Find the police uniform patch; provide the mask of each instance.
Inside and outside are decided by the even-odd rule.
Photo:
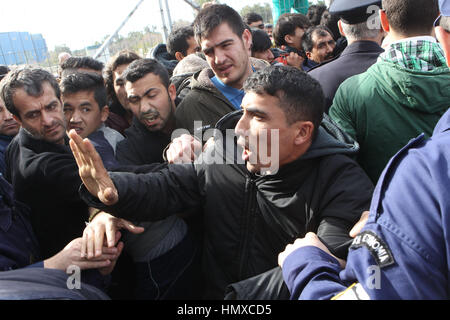
[[[349,249],[357,249],[363,246],[367,248],[372,256],[376,261],[380,268],[386,267],[395,263],[394,257],[387,244],[373,232],[368,230],[357,235],[353,241]]]

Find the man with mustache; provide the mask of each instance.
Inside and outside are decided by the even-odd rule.
[[[316,26],[308,29],[304,34],[302,40],[302,47],[305,52],[308,59],[308,67],[303,69],[307,71],[324,62],[330,60],[334,57],[334,51],[336,44],[331,33],[327,27],[321,26]]]
[[[123,73],[121,77],[125,82],[125,89],[127,94],[128,106],[134,115],[132,126],[125,131],[126,139],[118,144],[117,149],[117,158],[120,163],[126,165],[140,165],[164,162],[162,155],[164,149],[170,142],[172,132],[175,128],[175,107],[176,91],[175,86],[169,83],[169,76],[165,68],[157,61],[153,59],[139,59],[132,62]]]
[[[170,141],[172,132],[175,128],[175,108],[176,90],[174,85],[170,84],[168,72],[164,66],[155,59],[139,59],[132,62],[121,76],[124,82],[128,101],[128,105],[134,116],[132,126],[125,131],[126,139],[117,144],[117,160],[122,165],[132,165],[137,166],[164,162],[162,157],[163,151]],[[144,281],[137,285],[150,288],[146,290],[138,290],[140,299],[171,299],[192,298],[195,294],[195,290],[184,291],[183,286],[190,287],[195,279],[197,270],[195,257],[197,251],[195,242],[185,221],[179,217],[174,215],[155,222],[148,222],[142,225],[147,232],[139,237],[127,238],[127,242],[141,248],[132,254],[138,273],[143,274]],[[135,242],[145,242],[145,246],[139,245]]]

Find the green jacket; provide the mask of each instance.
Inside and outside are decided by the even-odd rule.
[[[375,184],[392,155],[393,156],[411,139],[416,137],[423,132],[427,137],[431,136],[436,123],[450,106],[450,70],[446,67],[439,67],[427,72],[422,72],[405,69],[391,62],[379,61],[362,74],[347,79],[338,90],[329,113],[330,117],[338,123],[342,129],[359,142],[360,146],[358,161]]]

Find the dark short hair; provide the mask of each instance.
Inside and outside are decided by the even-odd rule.
[[[322,15],[321,22],[320,20],[320,25],[323,26],[327,27],[332,33],[331,34],[336,42],[341,36],[338,25],[338,22],[340,18],[338,14],[333,14],[328,11],[325,11]]]
[[[305,31],[305,32],[302,39],[302,47],[305,52],[311,52],[314,46],[314,43],[312,39],[314,34],[319,34],[319,36],[324,36],[328,35],[325,33],[329,33],[330,37],[334,35],[332,33],[327,27],[323,26],[318,25],[320,26],[315,26],[311,27]]]
[[[158,76],[165,87],[168,88],[170,84],[169,75],[166,68],[160,63],[154,59],[147,58],[145,59],[141,59],[133,61],[127,68],[124,72],[121,77],[126,80],[133,83],[144,77],[148,74],[151,73]]]
[[[286,13],[281,15],[273,31],[273,37],[276,45],[279,46],[286,45],[285,38],[286,35],[294,35],[297,28],[306,29],[310,27],[310,21],[305,15],[293,13]]]
[[[247,13],[243,18],[244,22],[248,25],[249,25],[254,22],[260,21],[264,21],[263,20],[262,16],[254,12],[249,12],[251,13]]]
[[[28,65],[11,70],[1,82],[0,95],[10,113],[16,116],[20,119],[20,115],[14,103],[13,96],[17,90],[22,89],[29,95],[37,98],[43,94],[43,83],[48,82],[54,90],[56,96],[60,101],[61,95],[59,86],[55,77],[49,72],[41,68]]]
[[[288,124],[292,124],[297,121],[311,121],[314,125],[313,139],[317,135],[318,129],[323,118],[324,106],[324,95],[320,84],[308,74],[296,68],[288,66],[271,66],[258,71],[252,74],[244,83],[244,90],[246,93],[251,92],[258,94],[267,94],[278,98],[280,102],[280,106],[285,113]]]
[[[263,52],[272,47],[272,43],[269,36],[264,30],[258,29],[253,29],[251,30],[252,34],[252,45],[251,49],[252,51],[252,55],[256,52]]]
[[[245,30],[246,26],[238,12],[237,12],[232,8],[226,5],[220,4],[209,6],[201,10],[195,19],[193,25],[194,31],[194,35],[198,43],[201,43],[201,40],[209,35],[216,28],[223,23],[227,23],[231,29],[237,36],[241,37]]]
[[[319,25],[322,17],[322,15],[327,9],[328,8],[324,5],[311,5],[308,9],[306,16],[307,16],[311,23],[311,25],[315,26]]]
[[[3,79],[10,70],[8,66],[4,65],[0,65],[0,82]]]
[[[433,27],[434,22],[439,14],[438,0],[383,0],[382,3],[383,11],[384,9],[391,28],[401,34],[406,36],[413,35],[425,35],[430,33]]]
[[[107,99],[106,90],[104,86],[103,79],[100,75],[92,72],[74,72],[62,78],[60,85],[61,92],[63,96],[69,94],[73,94],[81,91],[85,91],[94,92],[94,98],[98,105],[101,110],[107,103]]]
[[[132,51],[128,50],[123,50],[119,52],[109,60],[105,68],[103,75],[107,94],[110,104],[117,106],[120,105],[115,92],[114,88],[113,73],[119,66],[123,65],[127,65],[136,60],[141,59],[139,55]]]
[[[186,26],[173,30],[168,38],[167,43],[167,50],[169,54],[175,57],[176,52],[181,52],[185,57],[190,46],[187,41],[189,38],[194,37],[194,32],[192,26]]]
[[[85,56],[81,57],[71,57],[64,61],[60,66],[62,70],[83,68],[90,69],[97,71],[102,72],[104,65],[103,63],[88,56]]]

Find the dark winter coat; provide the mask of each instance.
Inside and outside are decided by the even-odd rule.
[[[82,188],[82,197],[92,206],[104,208],[117,216],[135,221],[158,220],[186,209],[201,206],[204,210],[204,227],[203,268],[206,298],[223,299],[227,285],[255,276],[276,267],[278,254],[283,251],[286,245],[310,231],[317,233],[331,249],[336,248],[349,240],[349,231],[358,220],[362,212],[369,208],[373,185],[359,166],[349,156],[357,152],[357,147],[337,141],[322,127],[317,138],[307,153],[295,161],[280,168],[274,176],[257,176],[249,172],[244,164],[236,164],[236,150],[217,148],[211,152],[207,152],[203,163],[179,165],[170,165],[160,172],[138,175],[123,173],[109,173],[119,193],[119,202],[108,209]],[[214,156],[235,164],[206,164]],[[216,136],[216,146],[221,146],[220,139]],[[235,127],[226,125],[220,129]]]

